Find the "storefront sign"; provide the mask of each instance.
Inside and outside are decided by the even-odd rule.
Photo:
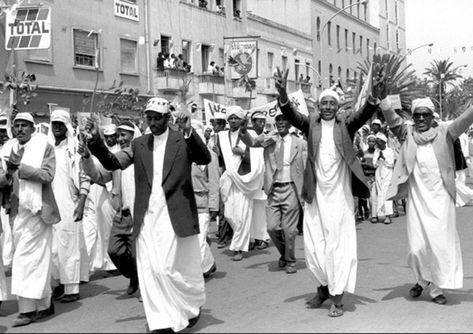
[[[139,21],[139,8],[137,5],[124,1],[118,0],[114,0],[114,15],[120,17],[131,20],[135,21]]]
[[[8,11],[6,15],[5,40],[5,47],[8,51],[13,49],[18,50],[47,49],[50,47],[51,39],[51,9],[43,7],[35,8],[30,7],[28,8],[18,8],[12,11]]]

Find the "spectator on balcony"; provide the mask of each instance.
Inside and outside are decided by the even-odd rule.
[[[216,68],[215,61],[211,61],[207,69],[206,74],[214,74],[216,70]]]
[[[214,75],[218,76],[220,72],[220,67],[219,66],[215,66],[215,71],[214,69],[213,75]]]
[[[305,83],[310,83],[310,79],[311,79],[309,75],[306,75],[305,79]]]
[[[179,68],[178,67],[178,60],[175,54],[173,52],[170,56],[170,68],[175,69]]]
[[[177,69],[181,70],[185,70],[184,65],[183,55],[181,54],[179,54],[177,58],[176,65]]]
[[[225,68],[223,65],[220,69],[220,73],[219,71],[218,75],[224,77],[225,75]]]
[[[298,81],[302,83],[304,82],[304,77],[302,73],[301,73],[299,77],[299,80]]]
[[[234,17],[241,18],[241,11],[238,9],[237,8],[234,12]]]
[[[164,64],[165,58],[163,52],[159,52],[158,54],[157,61],[157,70],[160,71],[164,70]]]
[[[171,64],[171,60],[169,54],[170,53],[165,53],[164,56],[164,68],[166,69],[170,69],[172,67]]]

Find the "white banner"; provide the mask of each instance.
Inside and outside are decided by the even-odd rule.
[[[226,106],[209,100],[207,99],[203,99],[204,108],[206,116],[207,123],[208,125],[209,120],[215,117],[216,114],[220,114],[223,116],[227,115],[226,114]]]
[[[275,115],[279,108],[276,100],[265,105],[251,109],[249,113],[250,118],[254,112],[259,111],[263,112],[266,116],[266,122],[273,124],[275,123]],[[308,109],[306,104],[304,95],[301,89],[295,92],[288,95],[289,99],[297,111],[307,116],[309,115]]]

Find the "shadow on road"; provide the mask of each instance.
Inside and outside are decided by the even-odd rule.
[[[202,309],[201,312],[201,316],[199,320],[195,326],[189,329],[185,329],[179,332],[180,333],[190,333],[197,332],[209,326],[221,324],[225,322],[221,320],[216,318],[211,315],[211,310],[209,309]]]
[[[18,312],[18,302],[15,300],[9,300],[7,301],[3,301],[0,310],[0,316],[5,316],[5,317]]]
[[[0,333],[5,333],[7,331],[7,327],[3,326],[0,325]]]
[[[257,263],[254,264],[249,266],[246,266],[245,269],[251,269],[260,268],[267,265],[269,273],[270,272],[275,272],[282,271],[285,269],[283,268],[279,268],[278,264],[278,260],[274,261],[269,261]],[[307,268],[304,258],[297,258],[296,267],[298,270],[302,270]]]
[[[97,284],[89,282],[80,286],[80,293],[81,299],[83,299],[98,296],[96,295],[102,294],[109,290],[111,290],[110,289],[102,285]]]

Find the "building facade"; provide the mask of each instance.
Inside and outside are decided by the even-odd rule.
[[[3,51],[5,66],[11,69],[15,64],[18,73],[35,73],[39,87],[38,96],[21,109],[47,115],[48,102],[71,108],[72,112],[88,110],[90,106],[90,97],[96,85],[100,92],[107,91],[114,83],[123,82],[123,87],[137,88],[143,96],[160,95],[171,101],[184,94],[187,102],[195,102],[202,111],[204,98],[223,104],[238,104],[247,109],[273,101],[277,95],[272,76],[276,67],[288,68],[290,72],[288,86],[290,92],[301,89],[307,98],[316,97],[321,90],[339,81],[344,84],[346,80],[357,76],[357,64],[380,50],[405,52],[404,0],[355,1],[351,0],[112,0],[107,1],[85,0],[79,2],[70,0],[23,0],[22,8],[41,6],[51,8],[51,46],[48,50]],[[225,64],[228,60],[228,39],[251,36],[257,40],[258,68],[255,91],[249,92],[230,79]],[[163,55],[173,55],[186,65],[185,69],[165,69],[157,59]],[[212,61],[220,69],[216,74],[209,66]],[[198,115],[205,120],[205,112]]]

